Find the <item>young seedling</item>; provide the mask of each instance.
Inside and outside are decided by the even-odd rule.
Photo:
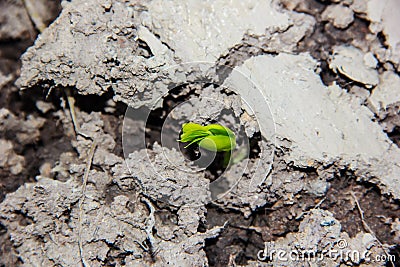
[[[181,137],[178,141],[185,143],[188,142],[190,143],[184,147],[186,148],[195,143],[200,147],[210,151],[217,152],[227,152],[233,150],[236,146],[236,138],[233,132],[228,128],[218,124],[212,124],[205,126],[200,125],[195,123],[190,122],[183,124]]]

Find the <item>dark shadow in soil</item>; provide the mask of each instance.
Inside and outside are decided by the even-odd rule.
[[[45,162],[54,163],[62,152],[71,151],[72,148],[68,139],[63,134],[62,128],[51,114],[45,115],[41,114],[35,105],[36,100],[45,100],[45,94],[43,90],[39,90],[19,91],[13,84],[18,77],[21,66],[20,58],[27,48],[33,44],[36,36],[27,36],[23,35],[14,39],[0,40],[0,71],[5,75],[10,75],[14,78],[0,90],[0,108],[6,108],[19,119],[25,119],[28,114],[37,117],[41,117],[47,119],[44,125],[40,132],[40,138],[34,143],[22,145],[15,139],[18,129],[14,129],[11,131],[0,130],[0,137],[12,141],[16,153],[20,155],[24,156],[26,164],[22,173],[17,175],[13,175],[6,169],[0,169],[0,202],[3,200],[6,194],[15,191],[18,187],[26,182],[34,181],[34,177],[39,173],[39,167]],[[50,1],[48,13],[49,16],[45,23],[49,23],[56,18],[61,10],[61,1]],[[14,4],[10,1],[9,6]],[[7,12],[7,10],[2,10],[2,12]]]
[[[185,101],[189,100],[191,96],[199,96],[195,91],[199,89],[200,84],[184,84],[170,89],[167,95],[163,99],[163,103],[161,108],[158,108],[151,111],[148,118],[146,122],[146,143],[150,149],[155,142],[161,145],[161,131],[165,121],[168,115],[176,106]],[[166,127],[174,128],[175,132],[179,132],[180,125],[176,124],[177,125],[166,125]],[[177,139],[178,137],[174,138]]]
[[[0,99],[8,101],[3,106],[11,111],[17,118],[22,120],[26,118],[28,114],[37,117],[45,118],[45,123],[41,129],[39,139],[33,143],[25,144],[20,144],[16,139],[19,129],[15,128],[6,130],[1,128],[0,133],[0,137],[11,141],[14,147],[14,151],[19,155],[25,156],[25,164],[23,172],[17,175],[13,175],[6,169],[0,169],[0,178],[2,189],[0,192],[0,203],[4,198],[6,194],[15,191],[18,187],[26,182],[31,182],[35,181],[35,176],[39,175],[39,169],[43,163],[50,163],[52,167],[58,159],[61,153],[66,152],[73,151],[71,143],[70,137],[64,135],[64,131],[62,126],[52,112],[45,114],[41,114],[35,105],[36,100],[44,100],[44,96],[34,91],[30,92],[25,92],[21,94],[17,92],[12,92],[8,95],[6,90],[0,93]]]
[[[392,131],[388,133],[388,137],[399,147],[400,147],[400,126],[395,126],[397,127],[394,127],[393,131]]]

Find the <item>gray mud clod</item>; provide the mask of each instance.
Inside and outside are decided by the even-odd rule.
[[[0,266],[400,266],[400,61],[399,0],[295,0],[149,1],[95,0],[83,1],[18,0],[0,2]],[[200,124],[221,124],[235,132],[236,147],[227,153],[179,143],[183,124],[189,121]],[[333,255],[332,250],[353,253],[344,255]],[[271,254],[271,250],[284,252],[286,256]]]

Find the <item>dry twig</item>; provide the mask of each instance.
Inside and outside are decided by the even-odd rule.
[[[47,26],[46,25],[43,21],[42,18],[38,12],[36,8],[36,4],[31,0],[23,0],[24,5],[26,10],[36,29],[41,33],[44,31]]]
[[[65,90],[67,97],[68,104],[71,116],[75,131],[76,135],[80,135],[88,139],[92,139],[91,137],[81,131],[78,123],[77,120],[75,109],[75,100],[72,95],[71,89],[69,88],[65,89]]]
[[[358,211],[360,215],[361,220],[364,230],[371,234],[375,239],[377,242],[379,246],[384,252],[385,254],[388,258],[389,259],[391,258],[389,254],[386,250],[384,246],[380,240],[378,239],[373,231],[370,227],[365,220],[364,216],[364,212],[361,207],[357,198],[354,192],[351,192],[351,194],[356,204]],[[392,264],[394,263],[390,262],[392,266],[394,265]]]
[[[93,142],[90,149],[89,154],[87,159],[85,172],[83,177],[82,186],[82,195],[79,201],[79,208],[78,229],[78,240],[79,250],[81,261],[81,262],[84,267],[89,266],[86,262],[83,255],[83,248],[81,235],[82,233],[82,216],[83,208],[82,210],[83,203],[85,199],[85,195],[88,178],[92,162],[94,155],[95,150],[97,146],[97,144],[94,140]]]

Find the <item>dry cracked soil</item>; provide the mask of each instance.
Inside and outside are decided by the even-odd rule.
[[[1,0],[0,5],[0,266],[400,266],[400,34],[398,30],[400,2],[396,0],[228,0],[210,1],[126,0]],[[208,151],[195,144],[187,146],[177,141],[185,122],[225,125],[235,133],[236,147],[228,152]]]

